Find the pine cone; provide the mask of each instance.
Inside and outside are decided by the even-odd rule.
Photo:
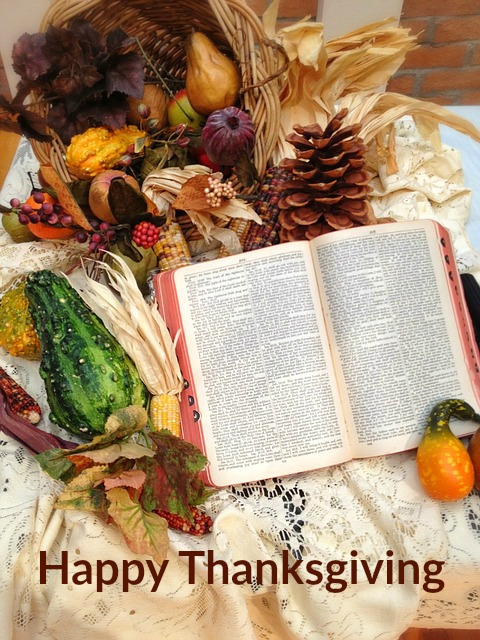
[[[295,125],[294,131],[285,138],[295,147],[296,159],[285,158],[279,163],[280,167],[291,172],[291,179],[283,184],[287,193],[278,203],[280,210],[279,221],[282,227],[280,237],[282,242],[304,239],[311,239],[334,230],[375,223],[376,221],[369,199],[370,188],[369,183],[370,177],[365,168],[364,158],[366,147],[358,135],[361,125],[355,124],[341,127],[348,110],[343,109],[330,121],[324,130],[317,124],[306,126]]]

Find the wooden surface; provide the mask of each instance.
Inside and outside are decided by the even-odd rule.
[[[416,629],[412,628],[402,635],[399,640],[480,640],[480,629],[474,630],[463,630],[451,629],[447,630],[441,629]]]
[[[18,135],[11,133],[0,131],[0,189],[3,184],[14,156],[20,139]]]

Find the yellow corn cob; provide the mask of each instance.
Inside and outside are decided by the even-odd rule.
[[[192,260],[188,245],[181,228],[177,222],[171,221],[160,227],[160,234],[157,243],[153,246],[153,250],[157,257],[158,261],[158,268],[163,271],[172,269],[191,264]]]
[[[234,231],[239,239],[240,243],[243,249],[245,238],[246,240],[250,227],[252,221],[241,218],[234,218],[229,222],[228,227],[229,229]],[[224,257],[230,255],[228,251],[225,246],[222,246],[219,252],[218,257]]]
[[[162,429],[168,429],[174,436],[181,437],[181,431],[180,409],[178,396],[169,394],[158,394],[151,397],[149,412],[153,430],[158,432]]]

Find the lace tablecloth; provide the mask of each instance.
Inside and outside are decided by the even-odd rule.
[[[45,475],[24,447],[0,433],[0,563],[0,624],[2,639],[133,640],[143,633],[157,639],[208,640],[231,638],[250,640],[395,640],[408,626],[480,628],[480,496],[476,491],[461,502],[443,505],[426,497],[419,486],[413,452],[349,463],[299,475],[227,488],[214,493],[205,506],[214,519],[214,532],[200,539],[171,531],[168,561],[161,581],[149,572],[147,557],[133,556],[114,527],[106,525],[92,514],[57,511],[52,508],[58,486]],[[376,214],[396,217],[433,216],[451,229],[461,270],[479,274],[480,258],[465,233],[472,195],[464,184],[457,151],[444,148],[440,154],[418,139],[408,122],[400,127],[397,146],[402,163],[398,176],[383,176],[381,166],[374,181],[374,203]],[[0,237],[0,291],[19,273],[44,263],[48,250],[7,244],[5,236]],[[33,394],[39,394],[44,414],[48,414],[36,365],[0,353],[0,364]],[[2,202],[18,194],[26,168],[36,164],[23,146],[3,189]],[[274,560],[278,575],[265,563],[263,578],[257,571],[260,562]],[[399,565],[406,560],[405,575],[399,578]],[[65,573],[50,566],[66,563]]]

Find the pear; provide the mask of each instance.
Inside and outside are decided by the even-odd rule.
[[[37,240],[37,238],[31,231],[28,226],[20,223],[16,214],[11,212],[12,213],[4,213],[1,217],[1,221],[4,229],[15,243],[31,242]]]
[[[186,88],[188,99],[193,109],[201,115],[208,115],[214,111],[235,105],[238,99],[241,83],[240,71],[235,62],[222,53],[210,39],[203,32],[193,32],[188,38],[186,42]]]

